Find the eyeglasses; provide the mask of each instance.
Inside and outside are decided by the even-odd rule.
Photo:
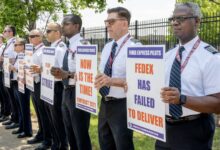
[[[23,46],[25,44],[14,44],[15,47],[19,46]]]
[[[51,30],[47,29],[46,32],[48,34],[53,31],[57,32],[56,31],[58,30]]]
[[[118,20],[127,20],[124,18],[116,18],[112,19],[109,19],[104,21],[105,25],[107,26],[108,25],[112,25]]]
[[[4,33],[9,32],[13,32],[10,30],[4,30]]]
[[[29,38],[33,38],[40,37],[40,35],[29,35]]]
[[[68,22],[63,22],[62,24],[63,26],[67,26],[71,24],[75,24],[76,23]]]
[[[197,18],[196,16],[179,16],[177,17],[172,17],[168,19],[170,22],[174,22],[175,21],[179,23],[181,23],[188,19]]]

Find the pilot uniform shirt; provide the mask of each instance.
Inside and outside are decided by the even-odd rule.
[[[66,44],[60,39],[56,41],[51,44],[51,47],[55,47],[55,60],[54,67],[61,68],[62,68],[63,63],[63,59],[66,51],[67,49]],[[55,81],[61,81],[61,79],[59,79],[55,78]]]
[[[218,93],[220,92],[220,68],[219,70],[220,64],[220,59],[219,54],[215,54],[210,51],[210,47],[212,51],[214,48],[212,47],[208,44],[202,41],[200,41],[199,45],[189,59],[187,64],[181,74],[181,94],[188,96],[194,96],[198,97],[201,96],[205,96],[213,94]],[[177,53],[179,47],[178,45],[177,47],[169,51],[165,54],[165,86],[167,87],[169,86],[169,82],[172,65]],[[197,35],[196,37],[187,43],[183,45],[179,45],[184,46],[185,50],[182,53],[182,63],[181,61],[182,65],[186,59],[188,55],[199,38]],[[181,117],[192,115],[195,115],[201,113],[189,109],[183,106],[182,107],[183,114]],[[166,114],[170,116],[169,111],[169,104],[166,104]]]
[[[120,47],[124,42],[129,35],[129,33],[128,33],[122,37],[116,42],[117,44],[114,60],[112,66],[112,78],[121,78],[126,79],[126,66],[127,50],[129,46],[141,45],[141,43],[137,43],[133,42],[132,37],[129,37],[129,38],[120,50],[119,52],[119,49]],[[109,58],[111,52],[112,46],[115,41],[113,40],[105,45],[102,52],[101,57],[99,68],[100,73],[104,73],[105,66]],[[126,93],[123,87],[121,87],[111,86],[110,89],[108,97],[120,98],[124,98],[126,97]]]
[[[15,37],[12,38],[7,41],[6,49],[5,47],[4,54],[2,55],[7,54],[8,54],[8,58],[13,59],[15,59],[17,55],[17,54],[14,50]]]
[[[82,45],[81,41],[84,39],[80,36],[80,33],[79,33],[75,35],[69,39],[69,43],[70,43],[69,47],[68,60],[68,68],[70,72],[76,72],[76,59],[77,55],[76,57],[77,46],[78,46]],[[69,85],[75,85],[75,80],[73,79],[69,79]]]
[[[17,56],[15,62],[13,66],[15,67],[16,71],[13,71],[14,76],[13,76],[12,80],[18,80],[18,64],[19,60]],[[25,54],[22,52],[18,53],[17,54],[17,55],[21,54]]]
[[[44,47],[45,47],[43,43],[42,43],[38,44],[38,45],[34,47],[33,56],[32,55],[33,59],[33,64],[38,66],[42,67],[42,55]],[[40,81],[40,74],[33,74],[34,79],[35,83],[39,83]]]

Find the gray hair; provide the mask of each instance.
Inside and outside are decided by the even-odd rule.
[[[183,3],[178,3],[175,5],[175,9],[179,9],[177,8],[185,6],[191,9],[191,11],[192,15],[199,18],[200,20],[202,18],[202,14],[199,6],[197,3],[190,2],[187,2]]]

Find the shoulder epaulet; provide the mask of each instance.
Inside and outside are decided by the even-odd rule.
[[[61,42],[60,44],[59,42],[59,47],[64,47],[65,46],[63,42]]]
[[[85,39],[81,39],[80,42],[82,45],[89,45],[90,44],[89,40]]]
[[[137,43],[141,43],[139,40],[132,37],[130,40],[134,43],[136,44]]]
[[[217,49],[216,49],[210,45],[207,46],[203,48],[205,48],[205,49],[213,54],[219,53]]]

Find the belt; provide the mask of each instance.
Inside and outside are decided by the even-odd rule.
[[[65,90],[75,87],[75,85],[64,85],[64,90]]]
[[[103,98],[105,99],[103,100],[108,101],[114,101],[124,99],[126,98],[121,98],[109,97],[108,96]]]
[[[167,116],[167,114],[165,118],[166,118],[166,122],[170,123],[174,123],[172,124],[176,123],[180,123],[187,122],[199,119],[200,118],[206,116],[208,116],[208,114],[199,114],[195,115],[192,115],[183,117],[176,119],[171,116]]]

